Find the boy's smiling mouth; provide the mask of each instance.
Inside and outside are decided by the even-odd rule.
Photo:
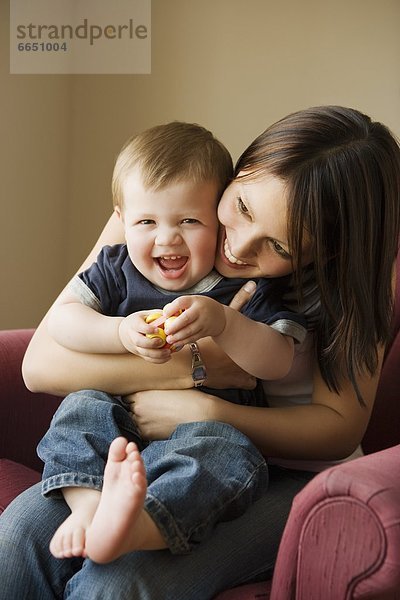
[[[172,255],[170,256],[161,256],[154,259],[158,265],[163,275],[168,278],[179,278],[183,273],[188,262],[188,257],[179,255]]]

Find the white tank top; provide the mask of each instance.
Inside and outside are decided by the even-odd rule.
[[[313,390],[313,361],[314,355],[313,351],[312,334],[308,334],[304,342],[295,346],[295,355],[292,369],[286,377],[278,381],[267,381],[263,382],[263,386],[267,399],[268,405],[272,407],[280,407],[306,404],[310,404]],[[351,455],[344,459],[336,461],[327,461],[286,459],[274,458],[268,459],[268,463],[277,465],[288,468],[315,472],[319,472],[331,466],[362,456],[363,452],[360,445]]]

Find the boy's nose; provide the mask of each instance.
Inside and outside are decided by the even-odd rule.
[[[155,244],[159,246],[173,246],[182,244],[182,239],[180,233],[173,229],[164,229],[158,231],[155,240]]]

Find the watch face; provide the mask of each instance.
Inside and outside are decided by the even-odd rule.
[[[193,369],[192,376],[194,381],[198,381],[203,380],[206,378],[206,371],[204,366],[198,366]]]

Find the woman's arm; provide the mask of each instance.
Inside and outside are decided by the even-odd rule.
[[[378,352],[378,363],[374,375],[363,374],[357,377],[357,386],[366,406],[360,404],[353,387],[348,380],[343,383],[339,394],[329,390],[321,375],[318,365],[314,361],[313,391],[311,404],[278,408],[263,408],[242,406],[193,390],[174,392],[165,391],[141,392],[133,395],[133,409],[136,421],[146,439],[162,439],[168,436],[179,423],[206,420],[216,420],[228,423],[245,433],[266,456],[302,460],[337,460],[349,456],[361,442],[367,427],[373,407],[381,371],[384,353],[384,347],[379,347]],[[393,278],[393,295],[396,289],[396,273],[394,267]]]
[[[147,439],[161,439],[169,435],[179,423],[201,420],[215,420],[229,423],[247,435],[265,456],[293,459],[328,460],[338,460],[351,454],[361,441],[369,420],[375,397],[383,354],[381,349],[379,367],[373,377],[366,376],[360,377],[358,382],[366,407],[361,406],[351,385],[347,383],[339,394],[330,391],[323,380],[318,369],[315,370],[312,403],[308,405],[274,408],[265,408],[242,406],[193,390],[172,393],[166,392],[138,393],[133,396],[136,422]]]
[[[90,388],[99,389],[114,394],[124,395],[138,390],[161,389],[186,389],[193,386],[191,375],[191,352],[185,348],[173,356],[172,360],[163,365],[154,365],[131,354],[112,355],[108,354],[85,354],[69,350],[56,343],[47,331],[48,312],[35,332],[26,353],[23,364],[23,375],[27,387],[34,392],[42,391],[63,396],[73,391]],[[239,368],[209,341],[203,340],[202,345],[202,353],[207,366],[209,384],[214,387],[238,387],[248,389],[254,387],[254,379]],[[79,270],[83,270],[91,265],[104,245],[124,242],[124,233],[120,220],[113,213],[95,245]],[[249,296],[244,292],[239,292],[236,303],[239,307],[247,301]]]
[[[190,364],[191,360],[188,352],[182,353],[174,359],[174,368],[170,364],[155,366],[130,354],[121,355],[80,353],[68,349],[56,343],[49,334],[47,326],[50,310],[38,327],[30,343],[24,358],[22,370],[26,385],[32,391],[42,391],[63,396],[73,391],[88,388],[100,389],[115,394],[124,394],[139,390],[156,388],[161,389],[184,389],[192,387]],[[93,248],[78,271],[84,270],[94,262],[99,252],[104,245],[124,242],[124,232],[120,220],[113,213]],[[62,291],[60,297],[66,292]]]
[[[239,410],[246,407],[223,406],[219,405],[215,406],[215,418],[228,417],[228,422],[247,434],[265,455],[290,459],[337,460],[347,457],[355,450],[363,438],[372,410],[379,378],[380,368],[373,377],[366,376],[360,377],[358,383],[366,405],[365,407],[361,406],[350,382],[345,383],[339,395],[329,390],[317,367],[314,376],[314,388],[311,404],[278,408],[259,409],[250,407],[246,410]],[[384,353],[380,353],[380,365]]]

